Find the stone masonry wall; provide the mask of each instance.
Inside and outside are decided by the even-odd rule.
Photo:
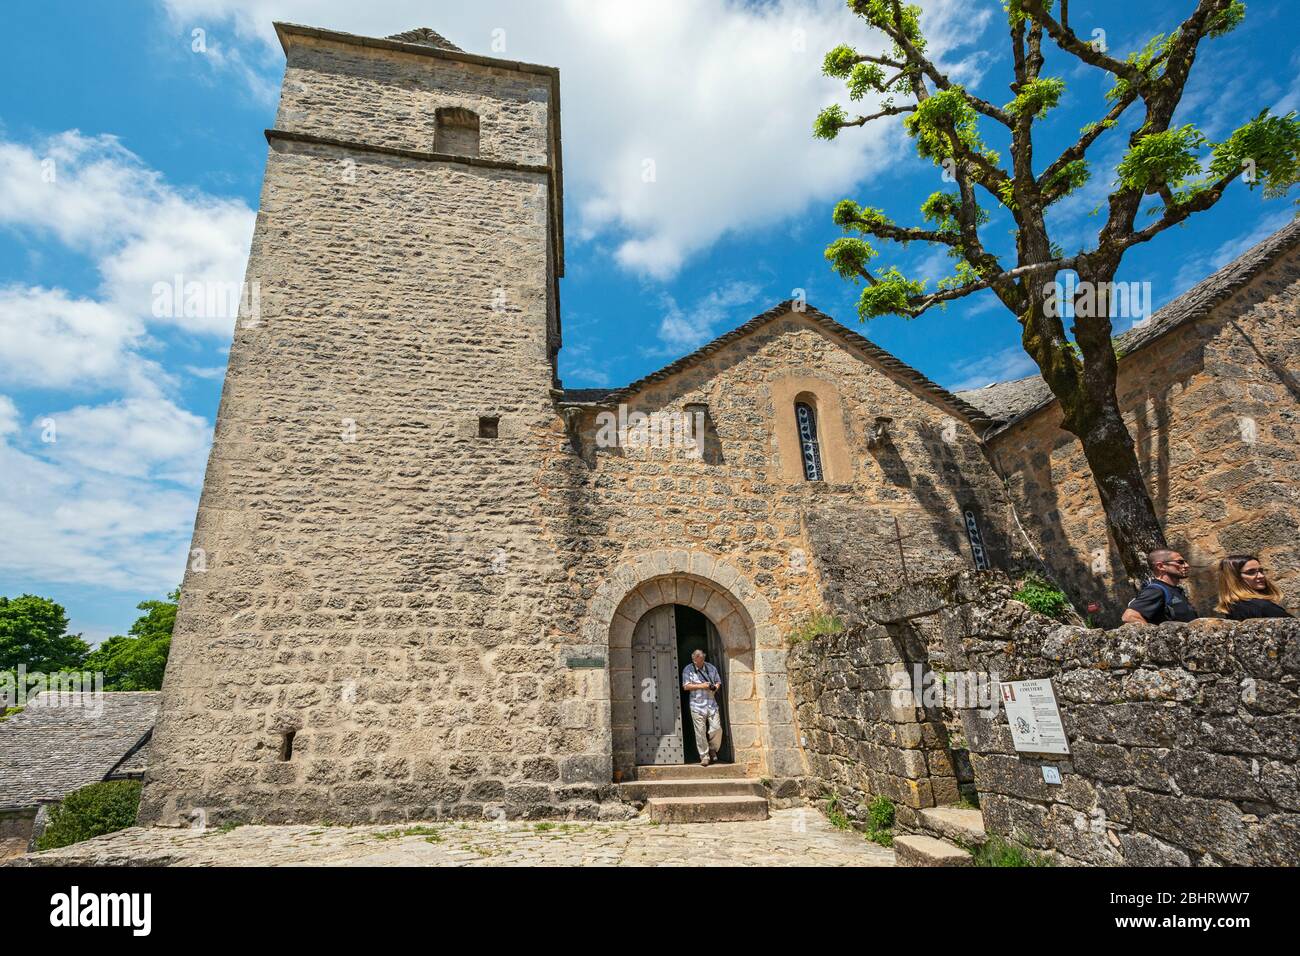
[[[990,540],[1005,541],[1009,519],[999,484],[968,426],[796,312],[789,312],[686,370],[624,399],[627,413],[681,412],[694,402],[708,405],[706,455],[694,459],[681,448],[598,448],[598,414],[615,406],[582,409],[578,456],[572,444],[554,448],[543,480],[555,550],[565,559],[580,633],[594,615],[586,606],[615,569],[650,552],[672,552],[733,567],[741,578],[731,589],[751,589],[771,612],[756,628],[754,651],[728,659],[733,729],[739,747],[757,746],[769,756],[751,769],[776,777],[803,775],[785,670],[788,634],[809,615],[833,607],[847,609],[852,594],[877,582],[902,580],[894,518],[898,518],[911,574],[971,566],[960,507],[979,508]],[[826,482],[807,482],[802,475],[794,425],[781,416],[799,393],[816,398]],[[632,750],[634,696],[630,672],[611,672],[610,704],[615,761]],[[889,442],[869,449],[866,431],[878,414],[893,417]],[[604,635],[596,632],[587,650],[603,652]]]
[[[1292,250],[1205,317],[1167,333],[1120,361],[1117,393],[1155,504],[1173,547],[1181,549],[1193,566],[1190,594],[1201,613],[1210,613],[1216,601],[1213,564],[1227,552],[1258,553],[1293,606],[1300,603],[1300,455],[1297,444],[1300,434],[1300,250]],[[1103,512],[1077,439],[1060,429],[1060,409],[1055,403],[990,438],[991,455],[1004,476],[1036,547],[1079,608],[1093,600],[1103,603],[1102,620],[1115,623],[1132,594],[1107,534]]]
[[[548,639],[543,622],[560,621],[561,565],[544,540],[536,490],[544,439],[553,420],[547,320],[553,310],[547,173],[485,168],[272,138],[247,278],[260,284],[261,313],[237,327],[187,570],[141,808],[142,822],[313,820],[360,821],[445,816],[595,815],[597,806],[585,737],[565,729],[559,707],[578,681]],[[366,77],[351,77],[292,53],[284,116],[301,131],[430,148],[431,111],[384,111],[401,86],[380,64],[423,76],[423,104],[467,71],[446,61],[375,51]],[[475,95],[500,97],[495,111],[482,104],[485,152],[515,152],[545,163],[546,99],[492,78]],[[479,437],[480,416],[500,417],[498,438]]]
[[[959,688],[982,686],[976,681],[1051,678],[1071,751],[1067,758],[1017,754],[995,694],[953,693],[949,701],[959,715],[987,832],[1081,865],[1300,865],[1300,621],[1214,622],[1100,630],[1051,621],[1010,599],[1011,587],[998,576],[965,574],[913,583],[913,588],[865,604],[864,615],[881,622],[838,637],[820,638],[792,652],[792,670],[800,699],[799,724],[814,748],[812,787],[852,788],[860,805],[879,792],[890,796],[892,767],[919,750],[912,731],[900,736],[900,697],[882,698],[881,677],[900,668],[880,632],[941,635],[944,663],[930,670],[962,678]],[[1040,767],[1045,764],[1060,768],[1062,785],[1045,784]],[[898,813],[904,828],[910,821],[907,804]],[[919,772],[921,755],[909,758]]]

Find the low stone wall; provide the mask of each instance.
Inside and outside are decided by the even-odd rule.
[[[833,791],[849,816],[865,820],[865,807],[876,794],[896,800],[902,829],[918,826],[917,809],[955,802],[970,772],[988,832],[1083,865],[1300,865],[1300,620],[1233,623],[1212,620],[1107,631],[1053,621],[1010,599],[1012,585],[999,575],[964,574],[922,581],[862,605],[865,622],[794,648],[789,667],[810,768],[809,795]],[[1051,677],[1072,753],[1049,759],[1017,754],[996,695],[996,681]],[[1062,784],[1045,784],[1040,767],[1047,763],[1060,769]]]
[[[33,835],[33,828],[37,811],[35,806],[26,808],[0,809],[0,860],[9,859],[26,853]]]

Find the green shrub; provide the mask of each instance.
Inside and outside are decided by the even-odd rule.
[[[1070,606],[1068,598],[1059,588],[1036,575],[1030,574],[1022,581],[1020,589],[1013,594],[1012,598],[1023,603],[1037,613],[1060,620],[1064,618]]]
[[[1056,865],[1051,858],[1028,849],[1016,843],[1010,842],[996,836],[990,836],[983,844],[972,851],[974,865],[982,867],[1050,867]]]
[[[868,815],[869,821],[866,838],[884,847],[891,847],[893,843],[893,835],[892,830],[895,821],[896,809],[894,804],[889,798],[882,796],[876,796],[868,806]]]
[[[52,808],[48,825],[36,842],[36,849],[44,850],[62,847],[135,825],[142,784],[140,780],[118,780],[96,783],[83,787],[67,795],[62,802]]]
[[[841,633],[844,629],[844,624],[836,616],[820,613],[807,617],[789,636],[789,641],[792,645],[810,641],[821,636]]]

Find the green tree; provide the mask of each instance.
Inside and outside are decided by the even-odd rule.
[[[65,609],[50,599],[25,594],[15,598],[0,597],[0,670],[13,670],[24,665],[29,673],[79,669],[90,649],[80,635],[67,633],[68,619]]]
[[[1082,40],[1069,25],[1068,0],[1006,0],[1013,99],[999,107],[949,79],[927,55],[919,8],[894,0],[849,0],[849,7],[890,44],[883,55],[863,54],[844,44],[826,54],[824,73],[845,79],[851,100],[870,95],[880,103],[874,111],[851,119],[838,104],[821,112],[814,125],[815,136],[831,139],[845,128],[899,115],[920,156],[941,167],[955,189],[935,192],[919,209],[928,226],[898,226],[882,211],[846,199],[836,206],[833,219],[847,233],[825,251],[835,272],[864,286],[857,309],[862,320],[889,313],[913,318],[940,304],[989,289],[1022,325],[1022,343],[1063,409],[1063,427],[1078,438],[1090,467],[1127,577],[1138,583],[1146,574],[1145,553],[1166,543],[1116,398],[1117,357],[1112,344],[1112,284],[1124,253],[1217,203],[1232,181],[1244,178],[1267,197],[1282,196],[1300,177],[1300,123],[1293,112],[1280,118],[1264,110],[1221,142],[1212,142],[1192,124],[1172,124],[1200,45],[1234,30],[1246,13],[1241,0],[1201,0],[1172,34],[1153,36],[1142,49],[1120,60],[1106,52],[1105,42]],[[1045,163],[1034,156],[1034,128],[1059,102],[1066,88],[1062,77],[1044,74],[1047,40],[1066,56],[1058,71],[1070,75],[1073,59],[1110,75],[1113,81],[1102,115],[1079,131],[1069,147]],[[1129,129],[1126,153],[1116,169],[1100,229],[1088,247],[1067,253],[1049,234],[1046,211],[1090,181],[1089,151],[1109,130]],[[921,241],[944,248],[954,262],[953,273],[932,290],[894,268],[873,267],[877,252],[868,239],[902,243]],[[1013,221],[1014,250],[1005,256],[989,246],[980,232],[998,208]],[[1076,272],[1080,294],[1067,310],[1058,306],[1057,275]],[[990,128],[1010,147],[1010,167],[982,136]],[[1068,335],[1063,318],[1066,310],[1073,315]]]
[[[178,589],[170,593],[165,601],[152,600],[139,603],[138,609],[145,612],[131,627],[127,636],[114,636],[105,641],[86,658],[85,669],[104,673],[104,689],[115,691],[160,690],[169,651],[179,596]]]

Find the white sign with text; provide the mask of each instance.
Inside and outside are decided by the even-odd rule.
[[[1060,754],[1069,754],[1069,749],[1050,679],[1000,683],[1002,705],[1006,714],[1016,750],[1020,752]]]

